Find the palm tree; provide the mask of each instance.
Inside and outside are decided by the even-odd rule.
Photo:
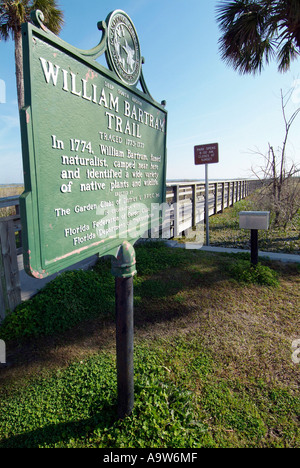
[[[299,56],[300,50],[300,0],[239,0],[227,1],[220,1],[217,7],[217,21],[223,34],[219,41],[223,60],[243,74],[261,72],[264,63],[268,64],[271,59],[276,59],[278,63],[278,70],[283,73],[290,68],[291,62]]]
[[[30,13],[35,10],[41,10],[44,15],[44,23],[53,33],[58,34],[60,31],[63,24],[63,12],[58,8],[56,0],[0,0],[0,39],[7,40],[11,37],[15,43],[15,55],[16,73],[17,87],[19,110],[24,106],[24,91],[23,68],[22,41],[21,27],[22,23],[31,22]]]

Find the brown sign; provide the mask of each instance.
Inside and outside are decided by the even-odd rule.
[[[219,161],[219,147],[217,143],[215,144],[211,144],[195,146],[195,165],[207,164],[218,163]]]

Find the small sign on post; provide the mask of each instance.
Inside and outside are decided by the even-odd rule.
[[[251,230],[251,264],[255,266],[258,264],[258,230],[268,230],[269,226],[270,212],[255,211],[251,211],[245,212],[239,212],[239,224],[241,229],[247,229]]]
[[[205,165],[205,208],[206,230],[206,245],[209,246],[209,191],[208,168],[208,164],[219,163],[219,146],[217,142],[213,144],[199,145],[194,147],[195,165]]]
[[[213,144],[201,145],[195,146],[195,165],[199,165],[217,163],[219,162],[219,147],[218,143]]]

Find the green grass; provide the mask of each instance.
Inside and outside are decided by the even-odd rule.
[[[5,339],[12,366],[0,371],[0,448],[34,447],[103,448],[215,448],[274,447],[300,448],[299,419],[299,365],[292,363],[292,341],[298,338],[299,312],[299,270],[297,266],[262,262],[264,279],[271,270],[276,277],[276,284],[268,285],[252,280],[245,282],[234,276],[237,257],[171,248],[157,242],[136,247],[138,274],[135,278],[135,404],[132,416],[122,421],[117,420],[117,392],[114,333],[114,281],[110,273],[110,262],[101,259],[93,271],[65,273],[57,278],[32,300],[21,305],[0,327],[0,338]],[[248,258],[238,257],[238,262],[245,271]]]
[[[50,283],[49,282],[40,293],[33,298],[23,303],[16,308],[13,314],[7,316],[0,328],[0,334],[2,339],[7,340],[20,340],[29,337],[49,336],[56,332],[62,332],[69,329],[84,319],[102,316],[104,320],[106,315],[110,313],[114,306],[113,287],[113,279],[109,272],[109,268],[105,265],[101,277],[94,271],[69,271],[56,278]]]
[[[59,370],[46,378],[36,380],[27,386],[3,397],[0,412],[1,441],[0,448],[170,448],[297,447],[299,443],[297,416],[299,412],[299,400],[288,391],[275,387],[270,388],[265,382],[250,381],[245,383],[224,378],[220,381],[213,357],[203,348],[198,336],[194,333],[189,340],[179,338],[154,341],[150,351],[146,346],[137,346],[135,354],[135,404],[133,415],[122,421],[116,420],[116,382],[114,356],[102,353],[85,361],[73,364],[63,371]]]

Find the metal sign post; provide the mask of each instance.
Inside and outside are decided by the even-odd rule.
[[[209,188],[208,169],[208,164],[205,164],[205,209],[206,229],[206,246],[208,246],[210,245],[209,238]]]
[[[195,165],[201,165],[205,164],[205,211],[206,233],[206,245],[208,246],[210,245],[209,236],[209,188],[208,169],[208,165],[214,163],[219,163],[219,145],[217,144],[199,145],[194,147]]]
[[[256,229],[251,229],[251,243],[250,241],[251,249],[251,264],[255,266],[258,264],[258,230]]]
[[[258,230],[268,230],[270,221],[270,212],[256,211],[244,211],[239,213],[239,224],[241,229],[251,229],[251,264],[255,267],[258,263]]]
[[[133,301],[134,297],[133,292],[133,277],[136,273],[136,262],[135,251],[129,242],[124,242],[120,248],[116,259],[112,259],[112,273],[115,278],[116,306],[116,337],[117,359],[117,375],[118,397],[118,415],[121,420],[131,414],[134,406],[134,368],[133,361],[134,339]]]

